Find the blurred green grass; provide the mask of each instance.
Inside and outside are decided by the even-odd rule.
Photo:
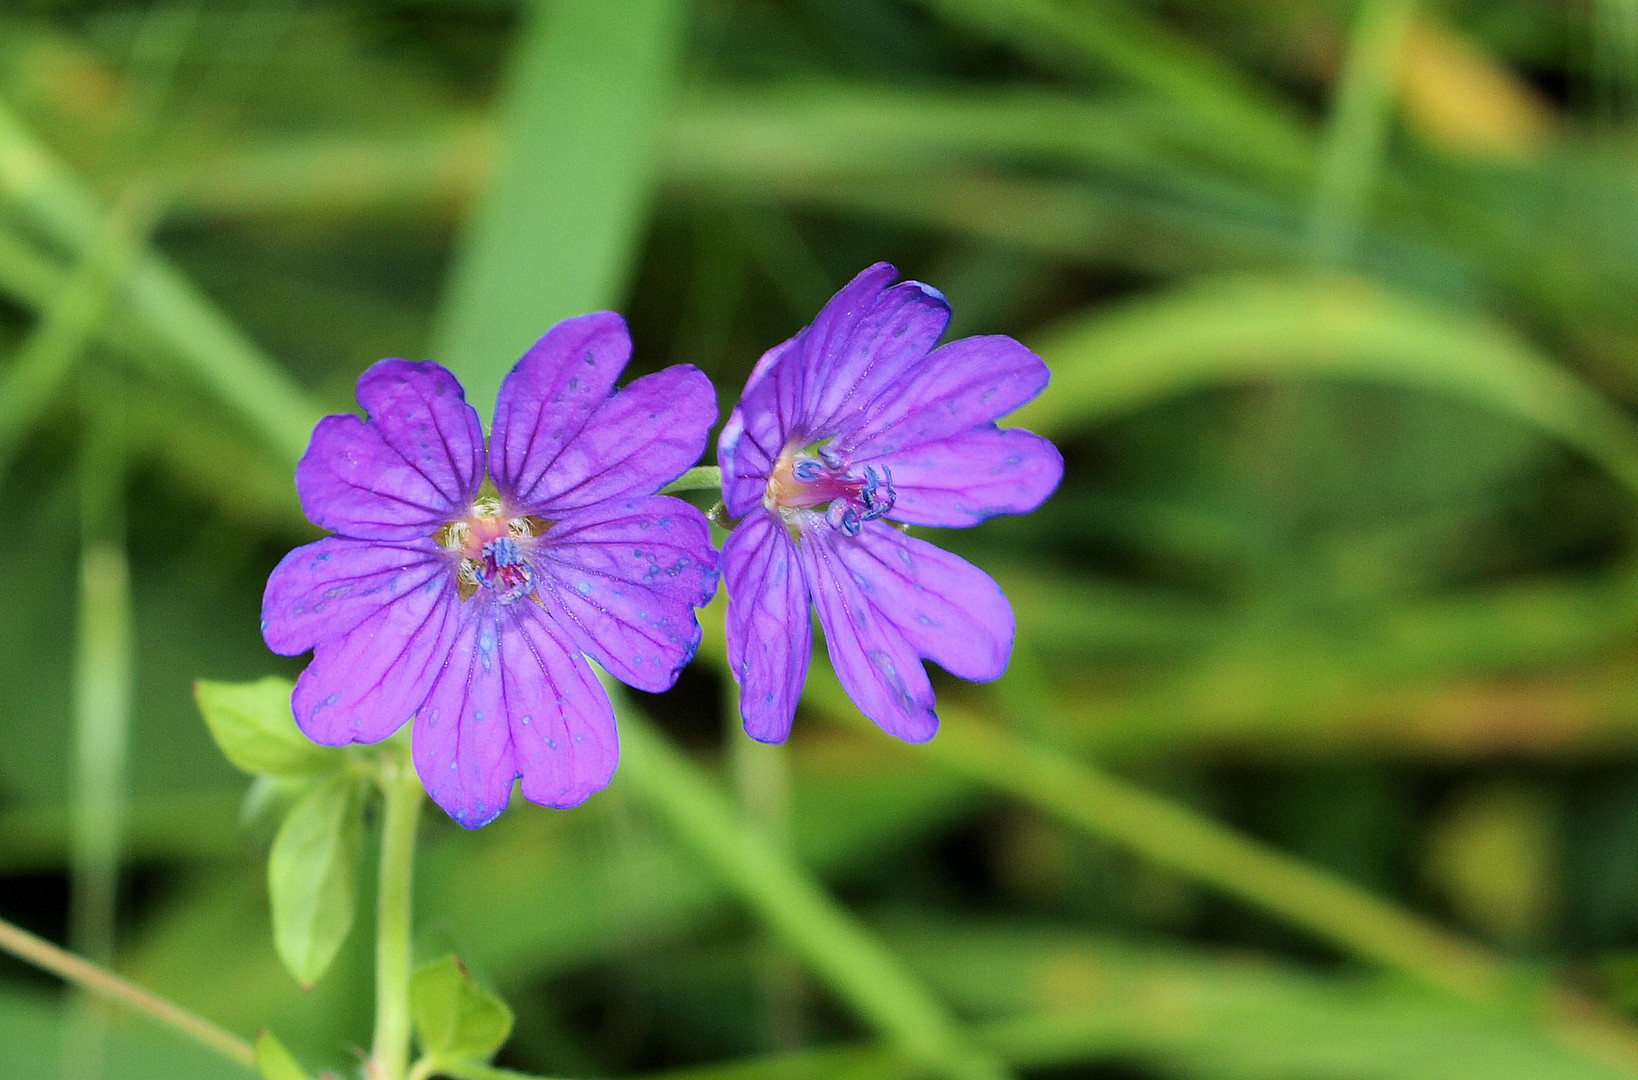
[[[1077,820],[1047,776],[963,759],[961,733],[909,752],[853,726],[821,677],[792,744],[791,850],[976,1044],[1030,1076],[1417,1077],[1634,1076],[1638,1041],[1621,1019],[1638,1005],[1638,577],[1632,531],[1638,476],[1638,172],[1630,150],[1638,72],[1629,5],[1129,2],[1053,0],[728,0],[166,5],[60,0],[0,12],[0,507],[13,524],[0,587],[0,914],[62,937],[74,851],[76,568],[82,543],[115,542],[130,558],[133,678],[116,966],[243,1033],[268,1023],[309,1061],[345,1068],[368,1023],[368,960],[358,932],[335,969],[303,997],[273,957],[260,864],[268,837],[236,821],[241,783],[213,749],[188,697],[191,680],[294,671],[260,646],[256,613],[264,575],[285,548],[309,538],[288,476],[317,414],[349,407],[352,377],[379,355],[437,356],[487,395],[522,344],[560,315],[616,305],[633,321],[637,372],[684,360],[706,368],[728,407],[760,351],[792,334],[853,271],[880,257],[949,294],[961,333],[1011,332],[1049,359],[1055,385],[1019,420],[1059,440],[1070,463],[1063,491],[1039,514],[937,539],[993,570],[1019,609],[1015,669],[993,689],[940,684],[951,729],[1005,733],[1055,768],[1107,766],[1180,812],[1228,823],[1294,867],[1370,892],[1450,941],[1474,940],[1501,983],[1476,1004],[1373,970],[1342,907],[1248,888],[1244,877],[1176,855],[1160,818]],[[610,791],[569,815],[520,806],[481,835],[431,827],[418,886],[422,952],[458,951],[518,1005],[519,1028],[501,1061],[544,1074],[905,1076],[846,994],[790,969],[741,889],[700,860],[624,772]],[[719,660],[709,647],[675,694],[641,704],[702,763],[733,758]],[[35,1076],[54,1076],[65,1008],[44,982],[0,967],[0,1038]],[[123,1021],[112,1032],[107,1076],[218,1076],[221,1068]],[[83,459],[117,431],[123,505],[87,511]]]

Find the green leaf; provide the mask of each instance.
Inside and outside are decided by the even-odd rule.
[[[262,1080],[310,1080],[309,1074],[305,1072],[293,1056],[271,1032],[264,1029],[258,1035],[255,1042],[255,1066]]]
[[[451,955],[424,966],[412,976],[410,990],[412,1011],[422,1046],[427,1053],[441,1059],[486,1060],[504,1044],[512,1029],[513,1015],[506,1002],[477,985],[458,958]]]
[[[287,679],[269,677],[250,683],[195,682],[196,701],[219,748],[236,767],[252,775],[307,776],[334,771],[346,763],[343,751],[314,744],[295,726],[290,700],[293,684]]]
[[[350,930],[356,911],[363,829],[363,805],[361,781],[345,773],[325,780],[294,807],[279,830],[270,855],[268,871],[276,950],[289,971],[305,989],[311,986],[326,970]]]

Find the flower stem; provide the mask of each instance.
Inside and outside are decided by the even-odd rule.
[[[0,918],[0,949],[26,962],[48,971],[81,988],[116,1002],[174,1029],[199,1043],[248,1068],[254,1066],[254,1052],[250,1043],[162,997],[74,954],[60,948]]]
[[[380,780],[384,806],[378,889],[376,963],[376,1021],[369,1073],[371,1080],[404,1080],[408,1063],[411,1029],[409,986],[412,960],[411,937],[411,910],[414,857],[418,818],[425,793],[405,753],[391,750],[383,757]]]
[[[692,491],[716,491],[721,489],[721,474],[718,466],[698,466],[688,470],[676,480],[662,488],[660,493],[668,495]]]

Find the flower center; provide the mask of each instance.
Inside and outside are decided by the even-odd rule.
[[[778,459],[770,476],[764,498],[765,507],[779,512],[789,526],[795,526],[798,514],[824,506],[826,523],[850,536],[858,535],[864,522],[883,516],[891,510],[895,500],[890,470],[866,465],[856,477],[844,458],[824,443],[804,448],[789,447]]]
[[[508,603],[534,593],[532,572],[525,557],[531,540],[551,525],[538,517],[507,517],[497,499],[481,498],[475,501],[467,517],[444,526],[433,538],[448,551],[461,559],[457,573],[457,588],[462,601],[469,599],[481,588],[489,590],[500,603]]]

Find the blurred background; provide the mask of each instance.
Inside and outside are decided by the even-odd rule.
[[[1069,463],[1062,490],[1036,515],[930,537],[988,569],[1013,597],[1020,629],[1011,671],[990,688],[938,678],[944,733],[910,749],[863,724],[819,663],[788,749],[753,747],[737,731],[722,663],[720,603],[702,614],[708,642],[675,691],[638,705],[863,925],[973,1042],[1038,1080],[1638,1077],[1638,4],[1628,0],[1263,0],[314,0],[177,3],[11,0],[0,8],[0,580],[0,913],[246,1034],[269,1025],[311,1066],[355,1071],[372,1010],[367,913],[329,974],[303,994],[272,951],[263,865],[272,825],[209,739],[190,682],[296,673],[258,637],[260,590],[281,553],[316,536],[296,503],[291,471],[317,415],[353,408],[352,380],[380,356],[436,357],[458,371],[485,417],[502,373],[553,319],[605,306],[627,314],[637,346],[632,374],[690,361],[714,377],[726,412],[760,352],[792,335],[859,268],[883,258],[951,298],[954,334],[1011,333],[1047,357],[1055,383],[1015,420],[1057,440]],[[699,858],[623,768],[610,789],[570,813],[522,804],[474,835],[429,812],[418,873],[417,955],[457,952],[518,1011],[502,1066],[572,1076],[893,1077],[921,1074],[883,1046],[868,1014],[783,944],[746,890]],[[237,1076],[231,1067],[139,1020],[91,1021],[54,980],[0,957],[0,1076],[76,1080]]]

